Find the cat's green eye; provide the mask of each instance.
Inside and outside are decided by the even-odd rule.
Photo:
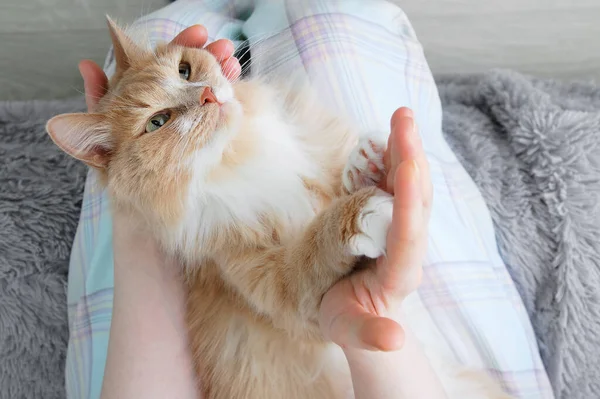
[[[165,125],[170,118],[170,115],[167,113],[158,113],[150,118],[147,123],[145,132],[149,133],[153,132],[159,129],[164,125]]]
[[[191,69],[190,65],[187,63],[181,62],[183,63],[180,63],[178,68],[180,77],[185,80],[189,80]]]

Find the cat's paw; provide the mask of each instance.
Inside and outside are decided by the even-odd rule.
[[[348,193],[352,193],[364,187],[377,186],[385,176],[385,169],[383,157],[386,147],[385,141],[373,137],[369,138],[362,138],[353,150],[350,155],[343,172],[342,179],[344,187]]]
[[[355,256],[365,256],[371,258],[376,258],[386,253],[386,247],[387,235],[392,221],[393,201],[393,197],[381,190],[377,190],[377,194],[370,197],[358,215],[356,221],[359,232],[350,239],[349,244],[351,253]]]

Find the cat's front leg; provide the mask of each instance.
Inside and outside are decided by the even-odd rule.
[[[375,135],[361,138],[356,146],[351,153],[343,171],[342,180],[344,192],[349,193],[353,193],[362,188],[366,187],[377,186],[385,177],[386,173],[383,159],[387,144],[384,140],[379,138]]]
[[[296,239],[289,243],[268,248],[249,250],[237,254],[230,252],[219,261],[227,279],[258,313],[268,316],[279,327],[294,333],[309,333],[314,337],[319,336],[318,321],[318,311],[321,299],[330,287],[353,270],[359,257],[364,256],[375,258],[385,253],[387,235],[392,219],[393,197],[374,187],[368,187],[334,201],[314,219]]]

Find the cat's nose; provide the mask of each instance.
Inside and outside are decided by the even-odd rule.
[[[207,86],[207,87],[204,88],[200,97],[200,101],[201,105],[203,105],[207,103],[216,103],[220,104],[216,97],[211,88]]]

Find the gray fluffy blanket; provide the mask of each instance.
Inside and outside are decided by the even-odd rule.
[[[479,187],[491,210],[501,253],[516,283],[531,317],[539,342],[543,358],[559,399],[600,398],[600,256],[598,250],[600,239],[600,146],[600,88],[585,84],[567,84],[531,79],[510,72],[495,72],[484,76],[440,78],[439,85],[444,107],[444,128],[447,139]],[[53,114],[83,109],[82,99],[71,101],[0,104],[0,399],[37,398],[64,398],[64,362],[68,335],[65,291],[70,247],[77,223],[85,173],[83,166],[61,153],[45,135],[44,121]]]
[[[53,144],[44,131],[45,120],[54,114],[81,108],[82,101],[56,102],[0,103],[0,399],[57,399],[65,397],[64,380],[64,365],[68,335],[66,297],[66,283],[70,250],[78,219],[86,168],[81,163],[61,153]]]
[[[492,214],[500,252],[522,297],[534,327],[541,353],[557,398],[572,399],[600,398],[600,90],[593,85],[580,83],[565,84],[544,80],[530,79],[518,74],[504,71],[496,71],[483,76],[439,79],[439,86],[444,108],[444,132],[447,140],[480,189]]]

